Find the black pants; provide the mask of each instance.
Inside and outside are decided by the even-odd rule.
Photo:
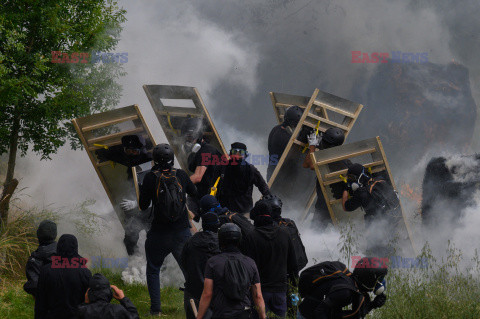
[[[341,318],[341,312],[343,307],[348,306],[352,302],[353,292],[348,289],[342,289],[333,292],[329,294],[324,300],[320,300],[321,296],[317,299],[306,297],[299,306],[299,310],[302,316],[308,319],[332,319]]]
[[[246,319],[250,318],[250,315],[251,311],[249,310],[245,310],[247,311],[244,311],[240,314],[236,316],[234,316],[228,317],[228,319]],[[218,317],[214,317],[211,319],[227,319],[227,318]]]

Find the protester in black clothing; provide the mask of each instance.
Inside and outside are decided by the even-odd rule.
[[[273,127],[269,135],[268,142],[269,160],[269,164],[267,170],[267,181],[269,180],[275,169],[277,164],[281,157],[291,137],[293,131],[296,127],[303,113],[303,111],[300,107],[296,106],[291,106],[286,110],[283,123]]]
[[[315,280],[310,284],[313,286],[306,294],[301,291],[303,299],[299,307],[299,311],[302,317],[306,319],[335,319],[340,318],[359,319],[363,318],[372,310],[383,306],[387,299],[384,293],[385,285],[385,280],[388,270],[384,264],[380,264],[378,258],[364,257],[355,266],[353,273],[349,272],[345,265],[338,262],[324,262],[334,264],[334,263],[341,264],[344,268],[340,274],[330,274],[330,280]],[[373,292],[376,296],[372,301],[370,297],[369,292]],[[349,305],[351,305],[351,310],[342,310]],[[302,280],[305,273],[302,273],[300,281],[302,286]],[[318,279],[323,275],[320,273]]]
[[[229,165],[220,165],[221,172],[217,176],[223,177],[218,188],[218,199],[222,207],[227,207],[230,211],[240,213],[248,213],[253,206],[252,194],[254,185],[258,188],[262,195],[266,195],[270,194],[269,188],[265,181],[257,169],[244,159],[248,156],[246,144],[236,142],[231,145]]]
[[[85,294],[88,288],[89,282],[92,275],[84,263],[78,263],[82,257],[78,254],[78,245],[77,238],[73,235],[65,234],[60,237],[58,242],[56,256],[52,256],[52,264],[47,264],[43,266],[40,272],[37,289],[35,303],[35,319],[67,319],[74,318],[77,313],[77,307],[83,302]]]
[[[251,299],[253,299],[258,314],[261,319],[266,318],[265,309],[260,282],[259,274],[254,261],[250,258],[242,254],[238,248],[242,236],[239,227],[231,223],[227,223],[220,228],[218,232],[219,245],[222,253],[212,257],[206,262],[204,286],[201,298],[197,319],[204,319],[208,309],[211,306],[213,313],[212,318],[224,318],[245,319],[249,318],[252,308],[252,304]]]
[[[190,299],[193,299],[198,309],[200,299],[204,286],[205,266],[209,258],[220,253],[217,232],[220,225],[218,215],[214,212],[209,210],[203,211],[205,206],[202,206],[202,213],[201,217],[202,223],[202,231],[196,233],[188,240],[183,249],[181,257],[181,263],[185,271],[184,307],[187,319],[194,319],[195,317],[190,304]],[[201,203],[205,200],[202,198]]]
[[[286,295],[289,282],[288,273],[293,277],[291,281],[295,283],[298,276],[298,271],[296,258],[293,243],[287,231],[275,224],[271,216],[271,207],[267,200],[259,200],[250,213],[250,218],[254,220],[255,229],[251,232],[247,234],[246,238],[242,241],[242,252],[254,260],[258,268],[262,286],[263,295],[267,311],[272,311],[276,316],[284,317],[287,310],[287,306]]]
[[[345,188],[342,198],[342,204],[344,211],[353,211],[361,207],[366,212],[364,217],[365,223],[367,244],[368,248],[367,252],[376,256],[389,256],[394,252],[392,247],[390,247],[393,243],[396,232],[396,225],[401,217],[401,213],[398,198],[393,189],[388,182],[380,178],[374,178],[368,174],[365,169],[361,164],[356,163],[349,166],[347,174],[348,183],[344,184]],[[389,184],[384,188],[390,192],[384,196],[391,194],[396,207],[389,209],[376,201],[371,191],[376,183]],[[350,194],[352,195],[349,199]]]
[[[148,232],[145,247],[147,262],[147,283],[151,301],[151,315],[161,315],[160,288],[160,269],[166,256],[172,253],[183,271],[180,261],[181,252],[186,241],[191,237],[190,228],[191,227],[186,206],[186,193],[190,196],[196,196],[196,188],[185,171],[173,168],[174,156],[173,149],[167,144],[158,144],[153,151],[153,159],[155,163],[150,172],[146,174],[144,181],[140,188],[139,206],[142,211],[147,210],[152,202],[153,215],[152,228]]]
[[[309,150],[302,167],[314,170],[313,162],[312,164],[310,154],[318,150],[322,150],[342,145],[345,139],[344,133],[341,129],[333,127],[326,130],[321,139],[318,134],[314,131],[308,136]],[[331,217],[328,210],[324,197],[316,176],[315,175],[316,185],[316,191],[317,197],[312,224],[317,230],[322,230],[326,228],[331,221]],[[346,169],[351,164],[350,160],[343,160],[329,164],[329,170],[336,171]],[[330,185],[332,191],[335,198],[341,198],[343,191],[343,187],[342,182]]]
[[[297,227],[295,223],[292,219],[281,217],[283,204],[281,200],[278,196],[274,195],[266,195],[262,199],[267,201],[271,207],[272,213],[271,215],[275,223],[286,230],[289,234],[292,240],[295,252],[297,263],[297,268],[299,272],[303,268],[308,264],[308,260],[302,240],[299,232]]]
[[[115,286],[110,284],[107,278],[98,272],[90,280],[88,289],[85,295],[85,304],[79,305],[78,313],[76,318],[81,319],[138,319],[139,317],[137,310],[129,298],[125,297],[124,292]],[[120,305],[112,304],[110,303],[113,297],[120,302]]]
[[[139,135],[126,135],[121,138],[121,144],[109,147],[106,149],[100,149],[95,152],[100,162],[108,161],[109,160],[113,162],[118,163],[127,167],[128,180],[132,178],[132,172],[131,168],[138,165],[151,161],[152,161],[152,156],[146,151],[146,142],[143,136]]]
[[[210,144],[208,140],[204,136],[204,126],[202,118],[188,118],[183,121],[181,129],[181,135],[185,139],[182,147],[188,158],[188,169],[193,173],[190,178],[197,188],[198,194],[195,198],[190,198],[188,204],[189,209],[199,218],[199,202],[202,197],[210,193],[210,188],[215,184],[215,167],[221,164],[222,159],[225,163],[227,159],[223,157],[219,150]]]
[[[56,254],[57,244],[55,240],[57,235],[57,226],[53,221],[47,220],[43,220],[40,224],[37,230],[37,236],[39,243],[39,247],[30,256],[26,265],[26,273],[27,281],[23,287],[25,291],[35,297],[39,274],[42,267],[47,264],[51,264],[51,256]]]

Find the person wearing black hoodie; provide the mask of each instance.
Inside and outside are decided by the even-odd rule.
[[[35,297],[36,293],[39,274],[42,267],[47,264],[51,264],[51,256],[55,254],[57,249],[57,244],[55,240],[57,236],[57,226],[53,221],[47,220],[43,220],[40,224],[37,230],[37,236],[39,243],[39,247],[30,256],[26,265],[26,273],[27,281],[23,287],[25,291]]]
[[[182,251],[181,259],[181,263],[185,271],[185,276],[184,305],[187,319],[194,319],[195,317],[190,304],[192,298],[198,308],[204,285],[204,273],[207,260],[211,257],[220,253],[217,233],[220,225],[218,215],[213,211],[206,209],[205,202],[203,198],[199,202],[204,204],[200,209],[202,224],[202,230],[194,234],[185,245]]]
[[[239,142],[231,143],[230,158],[228,164],[218,166],[221,171],[216,174],[222,178],[219,183],[217,197],[222,207],[227,207],[230,211],[238,213],[248,213],[253,206],[252,194],[254,184],[258,189],[262,195],[266,195],[270,194],[269,187],[257,169],[245,160],[248,156],[246,145]]]
[[[69,234],[63,234],[58,241],[56,256],[52,256],[52,264],[48,264],[43,266],[40,272],[37,289],[35,304],[35,319],[66,319],[74,318],[77,312],[77,307],[83,302],[92,274],[85,264],[79,264],[78,260],[84,260],[78,253],[78,242],[76,236]],[[53,262],[54,257],[56,257],[56,261],[60,259],[62,263]]]
[[[242,243],[242,250],[244,254],[252,258],[258,267],[265,304],[267,310],[272,312],[279,317],[285,317],[287,309],[287,302],[286,294],[288,286],[288,275],[292,276],[291,280],[295,284],[298,277],[298,268],[293,243],[287,231],[276,224],[271,216],[272,212],[271,206],[267,200],[258,200],[250,213],[250,218],[254,220],[255,229],[246,236]]]
[[[129,298],[125,297],[123,291],[113,285],[111,286],[107,278],[98,272],[90,280],[89,287],[85,296],[85,304],[79,306],[77,318],[80,319],[138,319],[139,317],[137,310]],[[120,301],[120,305],[111,304],[112,297]]]

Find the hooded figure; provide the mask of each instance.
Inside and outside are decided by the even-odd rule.
[[[37,230],[37,237],[39,242],[39,246],[36,251],[33,252],[29,258],[26,265],[26,271],[27,281],[23,287],[26,292],[33,295],[35,297],[40,269],[45,265],[51,263],[51,256],[56,253],[57,245],[55,240],[57,235],[57,225],[53,221],[47,220],[43,220],[40,224]]]
[[[270,311],[281,317],[285,316],[287,309],[286,295],[288,286],[288,274],[294,277],[293,280],[295,283],[298,276],[298,271],[296,258],[293,243],[288,232],[276,224],[271,216],[272,212],[272,208],[267,200],[258,200],[250,213],[250,218],[254,220],[255,229],[247,234],[242,242],[241,248],[245,255],[249,256],[255,261],[260,275],[262,291],[265,302],[267,312]]]
[[[65,234],[60,237],[58,242],[56,256],[52,256],[52,264],[44,265],[41,269],[38,282],[35,305],[35,319],[52,318],[58,319],[75,317],[77,311],[77,307],[82,303],[89,284],[91,273],[81,261],[81,257],[78,253],[78,243],[75,235]]]
[[[101,274],[97,273],[90,279],[89,288],[86,295],[86,303],[80,306],[78,312],[78,318],[93,319],[135,319],[139,317],[136,307],[133,304],[128,298],[124,296],[119,300],[120,305],[110,303],[113,297],[111,286],[107,278]],[[117,300],[119,296],[115,296]]]
[[[227,207],[230,211],[240,213],[248,213],[253,206],[252,194],[254,184],[263,195],[271,194],[269,188],[265,181],[257,169],[245,160],[248,156],[246,144],[238,142],[231,144],[230,159],[227,165],[220,166],[221,172],[217,175],[222,177],[221,181],[218,188],[218,200],[223,207]]]
[[[185,271],[185,277],[184,306],[187,318],[195,318],[190,303],[190,299],[193,299],[198,307],[200,299],[204,286],[204,273],[207,260],[211,257],[220,253],[217,233],[220,223],[218,216],[214,211],[207,211],[202,214],[202,231],[195,233],[187,242],[182,250],[181,259],[181,263]],[[207,195],[202,198],[203,203],[208,201],[204,199]]]

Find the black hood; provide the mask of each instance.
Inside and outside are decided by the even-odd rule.
[[[271,222],[267,225],[263,225],[258,227],[256,225],[255,230],[257,231],[264,237],[270,240],[272,240],[276,238],[281,230],[278,226],[273,223],[273,219],[272,221],[270,217]]]
[[[199,250],[200,251],[207,253],[209,253],[213,251],[219,251],[218,234],[210,231],[201,231],[196,234],[194,240],[192,240],[192,246]]]
[[[57,226],[53,221],[47,220],[43,220],[40,224],[37,230],[37,237],[40,245],[47,245],[55,241],[55,240],[57,236]]]
[[[89,289],[88,294],[89,302],[92,303],[99,301],[103,301],[108,303],[112,300],[113,294],[108,279],[100,273],[96,273],[90,280],[89,285]]]
[[[60,237],[60,238],[57,245],[57,255],[62,256],[60,257],[67,258],[80,257],[78,254],[78,243],[77,238],[73,235],[69,234],[65,234]]]

